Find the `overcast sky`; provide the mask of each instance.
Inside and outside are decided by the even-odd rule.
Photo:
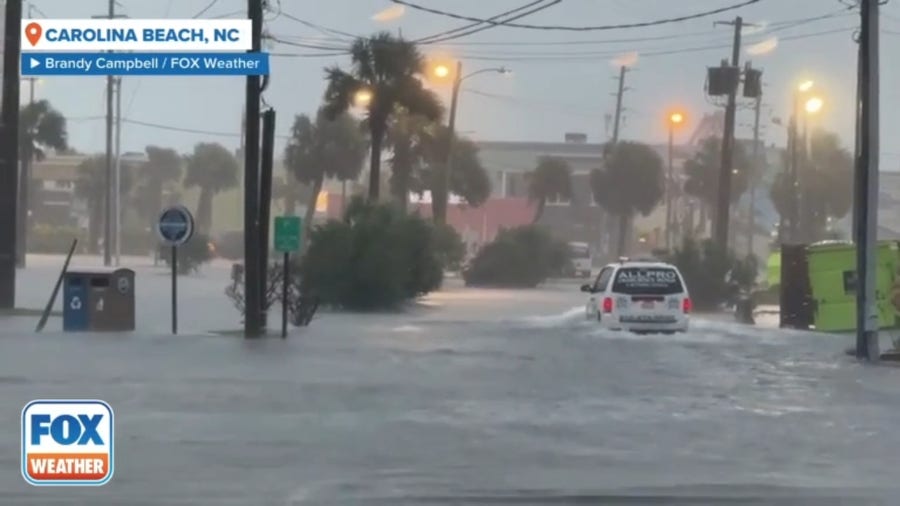
[[[730,56],[731,26],[714,26],[714,21],[730,21],[737,15],[760,26],[746,30],[743,58],[764,71],[765,93],[763,118],[765,140],[783,145],[786,131],[770,121],[773,116],[788,116],[793,83],[812,78],[827,105],[815,121],[841,135],[848,147],[852,145],[852,101],[855,90],[855,45],[851,35],[859,20],[855,12],[836,14],[845,6],[839,0],[762,0],[753,5],[710,17],[654,27],[586,32],[496,28],[446,43],[425,46],[426,54],[462,58],[465,72],[503,65],[514,70],[511,76],[486,73],[466,81],[461,97],[457,129],[478,140],[560,141],[565,132],[585,132],[592,143],[607,139],[605,116],[615,109],[615,56],[635,52],[639,55],[627,79],[626,118],[621,137],[646,142],[665,142],[665,112],[676,105],[686,110],[690,129],[703,114],[717,109],[704,95],[705,68]],[[201,135],[126,123],[122,133],[123,151],[136,151],[151,143],[188,152],[197,141],[218,141],[230,147],[237,147],[244,93],[244,78],[142,77],[124,79],[123,111],[128,120],[213,132]],[[458,27],[468,23],[410,9],[385,22],[372,18],[393,5],[389,0],[281,0],[279,17],[277,0],[272,0],[274,12],[267,14],[266,30],[282,39],[313,45],[341,45],[340,36],[289,19],[299,18],[336,31],[364,35],[386,29],[413,39]],[[346,56],[320,56],[324,51],[278,44],[268,50],[285,55],[273,57],[271,82],[264,99],[277,109],[279,135],[286,135],[295,114],[315,112],[324,91],[323,67],[332,64],[347,65]],[[518,22],[541,25],[608,25],[658,20],[738,4],[742,0],[566,0]],[[104,106],[105,78],[47,78],[38,83],[35,96],[48,99],[70,119],[71,145],[82,151],[100,151],[104,145]],[[900,117],[895,111],[900,103],[900,69],[895,65],[882,65],[882,170],[900,170],[900,147],[894,144]],[[119,0],[121,12],[133,18],[191,18],[209,5],[212,0]],[[417,0],[424,5],[476,17],[487,17],[529,3],[525,0]],[[106,13],[106,0],[34,0],[37,11],[51,18],[82,18]],[[900,2],[889,2],[883,9],[883,62],[889,63],[900,39]],[[245,0],[217,0],[202,17],[244,17]],[[747,102],[738,114],[738,136],[750,136],[752,113]],[[836,16],[816,21],[785,23],[828,14]],[[450,91],[442,86],[436,89],[446,101]]]

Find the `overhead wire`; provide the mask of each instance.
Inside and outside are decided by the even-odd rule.
[[[431,44],[453,40],[461,38],[493,28],[498,25],[490,24],[478,27],[459,33],[451,34],[444,36],[437,35],[429,37],[426,39],[420,39],[421,43],[426,44]],[[529,10],[514,15],[504,20],[504,22],[517,20],[530,15],[544,10],[561,2],[563,0],[554,0],[549,3],[535,7]],[[508,11],[507,13],[498,15],[489,19],[494,22],[498,17],[503,17],[513,11]],[[484,23],[474,23],[468,26],[477,26]],[[534,2],[527,5],[534,5]]]
[[[504,21],[493,21],[486,19],[462,15],[428,7],[406,0],[391,0],[392,2],[425,12],[457,19],[506,27],[539,30],[568,31],[593,31],[638,28],[662,25],[692,20],[719,14],[751,5],[759,2],[761,0],[748,0],[727,6],[686,15],[643,22],[608,25],[585,26],[549,25],[538,25],[518,23],[512,23]]]
[[[464,26],[448,30],[435,34],[417,39],[417,42],[421,42],[426,40],[456,33],[478,26],[483,25],[483,23],[477,22],[475,23],[471,23]],[[504,16],[526,9],[530,7],[544,2],[544,0],[535,0],[522,6],[507,11],[491,17],[490,19],[495,20]]]
[[[196,14],[191,18],[196,19],[200,17],[207,12],[219,2],[219,0],[211,0],[211,2],[202,9]]]

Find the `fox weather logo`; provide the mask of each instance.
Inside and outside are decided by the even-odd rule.
[[[112,478],[114,466],[113,439],[114,416],[112,408],[102,400],[33,400],[22,409],[21,433],[22,443],[21,464],[22,475],[27,482],[36,486],[97,486],[105,484]]]

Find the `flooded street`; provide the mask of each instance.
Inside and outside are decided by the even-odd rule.
[[[601,330],[584,318],[576,285],[555,285],[531,292],[468,290],[451,281],[449,290],[429,296],[423,307],[404,314],[378,315],[320,314],[309,328],[294,331],[290,338],[253,341],[199,332],[174,337],[163,334],[168,320],[138,322],[149,330],[127,335],[63,334],[54,319],[45,334],[33,335],[33,319],[6,318],[0,331],[0,399],[5,407],[0,418],[0,505],[189,505],[462,504],[642,504],[722,504],[730,496],[741,504],[768,504],[783,496],[789,504],[832,504],[837,497],[850,504],[890,504],[900,435],[900,369],[862,366],[843,354],[849,338],[745,327],[714,319],[695,318],[691,333],[673,336],[641,336]],[[32,398],[106,399],[116,412],[116,463],[113,481],[101,488],[34,488],[25,483],[19,472],[19,419],[21,407]],[[237,328],[236,314],[221,294],[228,271],[185,283],[184,323],[218,321],[218,328]],[[165,294],[146,287],[138,296],[166,308]],[[166,285],[145,273],[145,286]],[[43,274],[29,272],[40,286]]]

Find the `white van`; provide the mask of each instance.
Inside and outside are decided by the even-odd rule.
[[[570,258],[573,268],[573,274],[575,277],[590,278],[592,271],[592,256],[589,244],[582,242],[569,242]]]
[[[590,294],[586,306],[586,318],[598,320],[606,328],[639,332],[655,332],[670,333],[687,331],[692,305],[688,291],[681,274],[675,266],[666,263],[647,261],[624,261],[605,266],[592,284],[586,284],[581,287],[582,291]]]

